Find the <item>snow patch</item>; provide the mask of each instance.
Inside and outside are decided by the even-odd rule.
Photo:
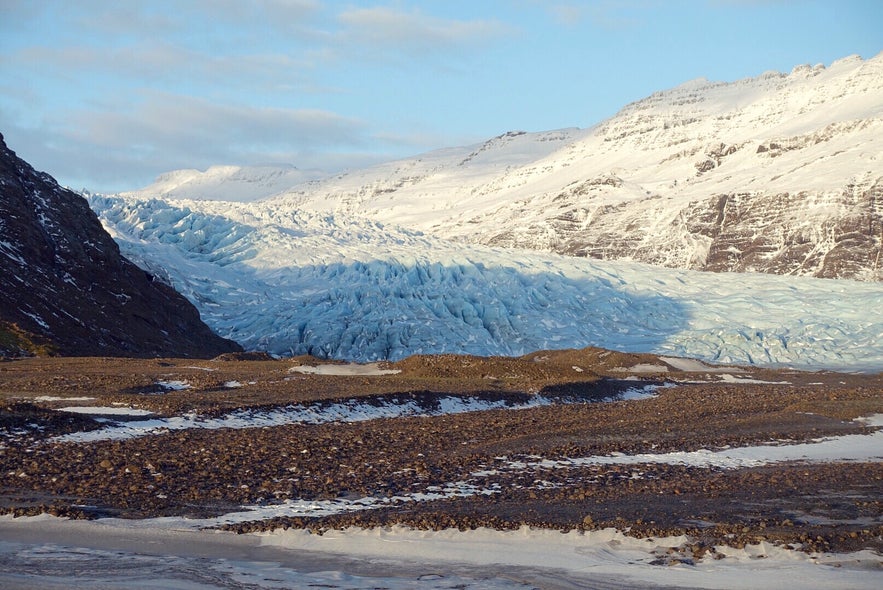
[[[643,363],[642,364],[638,364],[631,367],[617,367],[610,370],[617,372],[648,373],[655,373],[666,372],[668,371],[668,367],[664,365],[659,365]]]
[[[300,365],[289,368],[289,372],[295,373],[336,376],[379,376],[397,374],[401,372],[400,370],[390,369],[381,369],[378,363],[371,363],[367,364],[325,364],[313,366],[309,365]]]
[[[149,416],[154,415],[154,412],[142,409],[129,407],[111,406],[69,406],[62,408],[58,408],[57,411],[61,411],[74,413],[94,415],[138,416]]]
[[[474,397],[446,396],[435,398],[431,405],[424,405],[413,399],[396,398],[367,400],[357,398],[340,402],[326,403],[300,404],[265,410],[240,410],[218,417],[206,417],[193,413],[185,415],[113,424],[97,430],[66,434],[52,439],[58,442],[92,442],[102,440],[120,440],[185,429],[213,429],[228,428],[241,429],[270,427],[291,424],[318,424],[330,422],[359,422],[382,418],[393,418],[409,416],[433,416],[499,409],[522,409],[563,403],[559,400],[536,395],[521,402],[482,399]],[[646,385],[627,389],[616,396],[611,400],[638,400],[654,395],[660,385]]]
[[[776,382],[760,380],[752,378],[738,377],[725,373],[720,375],[720,380],[726,383],[743,384],[769,384],[790,385],[791,383],[787,381],[778,381]]]
[[[188,382],[180,380],[160,380],[155,383],[164,389],[172,391],[177,391],[186,390],[191,388],[191,386]]]
[[[737,469],[763,466],[774,463],[798,461],[803,462],[839,462],[844,461],[883,462],[883,429],[869,434],[846,435],[797,444],[773,443],[753,446],[732,448],[714,451],[705,449],[656,454],[646,453],[631,455],[620,454],[551,460],[545,459],[534,461],[513,461],[502,467],[508,470],[541,469],[563,469],[595,465],[667,464],[703,468]],[[869,426],[878,427],[883,425],[883,413],[856,420]]]
[[[734,367],[713,366],[696,359],[669,357],[662,356],[658,358],[673,368],[686,372],[722,372],[726,371],[733,372],[740,370]]]

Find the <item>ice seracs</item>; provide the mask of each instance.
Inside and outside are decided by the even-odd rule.
[[[706,273],[629,263],[612,263],[519,250],[469,246],[362,218],[294,211],[276,201],[242,204],[207,202],[173,202],[93,195],[89,201],[127,256],[167,279],[196,305],[210,327],[250,348],[283,355],[305,354],[358,361],[395,360],[414,354],[452,352],[485,355],[518,355],[537,350],[592,346],[694,358],[720,363],[877,370],[883,366],[883,290],[879,284],[756,274]]]

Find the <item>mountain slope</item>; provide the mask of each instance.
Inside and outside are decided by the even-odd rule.
[[[290,187],[271,199],[278,205],[297,210],[358,216],[473,243],[532,249],[582,257],[639,261],[664,266],[716,271],[746,271],[883,281],[883,56],[864,61],[854,55],[826,66],[797,66],[789,75],[773,72],[728,84],[696,80],[630,104],[615,116],[593,128],[537,133],[510,132],[478,145],[448,149]],[[211,191],[203,184],[181,185],[174,191],[174,197],[200,198]],[[243,182],[237,201],[267,196],[268,190],[250,191]],[[136,196],[160,196],[166,191],[161,184],[139,191]],[[212,191],[230,195],[230,185],[218,181]]]
[[[8,148],[0,134],[0,355],[40,351],[69,355],[133,356],[211,356],[240,349],[236,344],[218,337],[200,320],[198,312],[186,299],[121,256],[117,245],[102,227],[95,214],[80,195],[62,188],[47,174],[37,172]]]
[[[275,195],[293,186],[323,177],[322,173],[315,171],[303,171],[291,166],[239,166],[226,165],[209,167],[205,172],[193,169],[178,170],[162,174],[148,188],[123,194],[139,197],[186,198],[205,200],[241,201],[252,201]]]
[[[295,190],[281,200],[297,208],[340,210],[474,242],[606,259],[633,260],[668,266],[718,271],[753,271],[881,281],[883,275],[883,54],[867,61],[849,57],[828,67],[798,67],[788,75],[773,73],[729,84],[695,81],[634,103],[594,129],[572,134],[569,143],[533,161],[496,165],[492,179],[483,177],[454,162],[416,178],[408,172],[385,177],[382,172],[356,174]],[[485,145],[477,158],[491,161],[506,148],[502,137]],[[526,136],[522,141],[540,142],[542,134]]]
[[[635,352],[647,352],[746,364],[881,370],[883,363],[883,290],[875,283],[752,274],[706,273],[462,244],[360,218],[296,211],[273,201],[243,204],[92,196],[88,200],[128,257],[169,281],[198,306],[207,323],[224,336],[237,340],[248,349],[364,361],[399,358],[418,353],[458,353],[488,355],[518,355],[537,350],[593,346]]]

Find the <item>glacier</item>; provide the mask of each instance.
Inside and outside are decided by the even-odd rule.
[[[883,287],[878,283],[745,273],[707,273],[624,262],[605,262],[516,249],[500,249],[448,240],[357,216],[300,210],[271,201],[244,203],[155,199],[131,196],[88,195],[88,200],[125,255],[154,276],[172,285],[198,307],[204,321],[221,335],[252,349],[283,355],[311,354],[319,357],[357,361],[396,360],[415,354],[452,353],[513,356],[544,349],[579,348],[588,346],[696,358],[715,363],[875,372],[883,370]]]

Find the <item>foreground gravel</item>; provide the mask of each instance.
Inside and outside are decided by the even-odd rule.
[[[401,371],[382,375],[314,375],[291,370],[294,366],[319,363],[309,358],[274,360],[246,354],[214,360],[30,359],[0,363],[0,511],[17,515],[48,513],[76,518],[180,516],[207,517],[238,511],[243,505],[268,505],[282,501],[409,497],[434,490],[471,486],[472,496],[385,502],[379,508],[321,517],[287,516],[226,525],[239,533],[294,526],[320,531],[334,528],[402,524],[425,529],[532,526],[564,530],[614,527],[640,537],[687,533],[695,542],[679,550],[678,559],[700,558],[719,544],[737,546],[767,540],[810,551],[883,550],[883,464],[876,462],[784,464],[729,470],[658,464],[600,465],[540,470],[494,469],[511,461],[712,449],[777,441],[792,442],[869,431],[853,419],[883,412],[883,376],[783,371],[695,370],[685,373],[655,357],[590,350],[534,354],[517,360],[452,356],[416,357],[377,369]],[[520,402],[540,393],[561,403],[526,409],[500,409],[452,415],[379,419],[353,423],[295,424],[258,428],[174,431],[125,440],[78,443],[54,442],[52,437],[104,427],[101,417],[57,411],[70,405],[136,408],[169,417],[191,411],[210,417],[245,408],[273,408],[321,401],[411,399],[430,406],[434,398],[453,395]],[[601,402],[627,386],[667,383],[650,399]]]

